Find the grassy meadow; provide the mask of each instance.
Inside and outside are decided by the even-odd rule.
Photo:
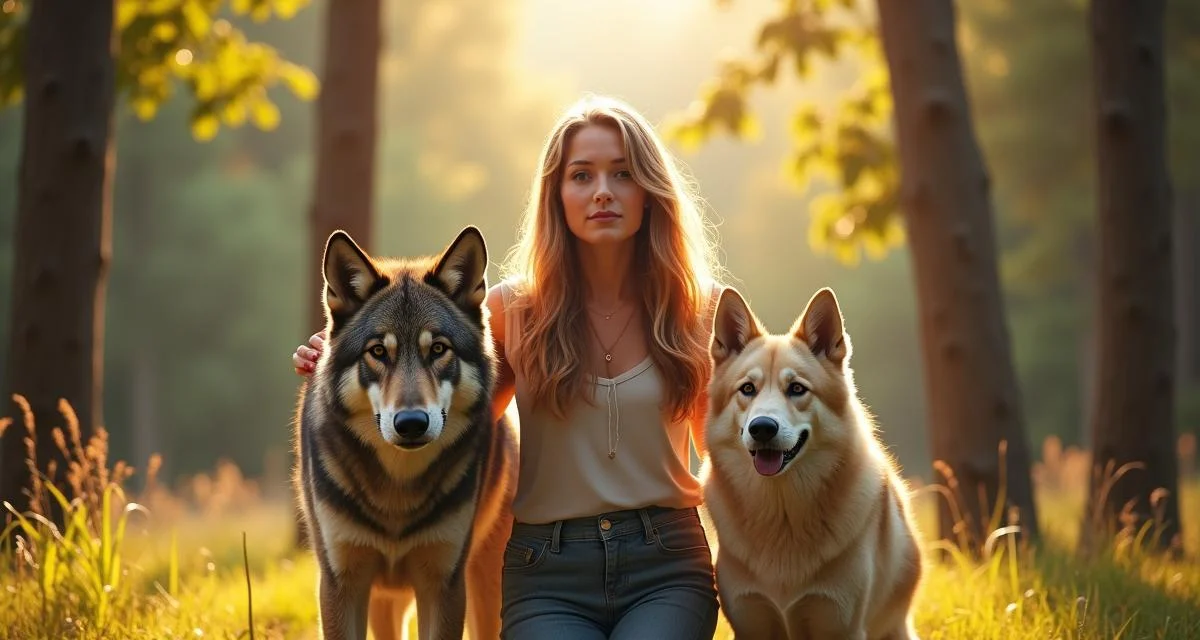
[[[286,497],[270,496],[228,463],[169,488],[156,482],[157,460],[136,471],[119,462],[110,464],[104,433],[81,443],[66,407],[68,431],[55,433],[56,444],[68,454],[69,470],[44,469],[55,481],[36,488],[40,513],[5,512],[10,523],[0,536],[0,638],[146,638],[293,639],[316,638],[315,564],[310,554],[293,548],[292,510]],[[1086,494],[1087,454],[1048,441],[1034,473],[1044,541],[1038,549],[1018,548],[1012,536],[999,535],[983,561],[971,561],[950,552],[947,560],[928,565],[916,608],[916,621],[921,638],[1083,639],[1200,638],[1200,478],[1194,470],[1195,441],[1181,438],[1184,554],[1176,560],[1146,553],[1141,537],[1152,528],[1127,522],[1113,545],[1085,556],[1074,551]],[[925,531],[930,531],[937,492],[917,486],[914,502]],[[51,529],[42,515],[57,506],[67,513],[63,530]],[[145,486],[137,495],[126,495],[123,486]],[[717,638],[732,638],[722,619]]]

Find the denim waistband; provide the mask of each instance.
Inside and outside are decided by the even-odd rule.
[[[557,552],[561,540],[606,540],[631,534],[642,533],[647,541],[654,541],[654,528],[697,514],[696,507],[682,508],[672,508],[653,506],[639,509],[617,511],[541,524],[515,522],[511,534],[550,540],[552,552]]]

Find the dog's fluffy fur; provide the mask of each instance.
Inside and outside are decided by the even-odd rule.
[[[510,508],[516,473],[516,434],[506,422],[493,423],[491,402],[496,362],[484,314],[486,247],[479,231],[469,226],[440,256],[409,260],[372,259],[344,231],[331,234],[324,255],[328,344],[301,395],[296,440],[298,462],[295,481],[311,543],[319,568],[319,617],[324,639],[363,640],[369,624],[376,639],[408,636],[404,631],[414,598],[421,639],[461,640],[467,613],[474,639],[491,640],[499,636],[503,550],[511,527]]]
[[[851,347],[835,295],[829,288],[816,292],[787,335],[768,335],[738,292],[730,288],[722,293],[716,314],[711,348],[714,366],[706,431],[709,455],[702,472],[707,510],[717,534],[716,576],[723,610],[737,637],[750,640],[836,638],[863,640],[916,638],[911,622],[910,608],[921,574],[920,554],[910,519],[905,485],[876,437],[872,421],[857,397],[849,364]]]

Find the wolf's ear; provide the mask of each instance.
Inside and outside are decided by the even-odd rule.
[[[758,322],[742,297],[734,288],[728,287],[722,291],[714,317],[713,334],[711,345],[711,354],[715,364],[719,365],[729,358],[742,351],[749,342],[762,333]]]
[[[324,296],[325,304],[332,318],[342,318],[350,315],[357,311],[373,293],[386,284],[386,280],[381,274],[372,260],[345,231],[335,230],[328,238],[324,256],[323,272],[326,286]]]
[[[486,296],[486,279],[487,257],[486,245],[481,232],[475,226],[468,226],[462,230],[458,236],[440,256],[435,267],[426,278],[427,283],[440,289],[463,310],[469,312],[479,312]]]
[[[819,290],[810,299],[805,310],[792,327],[792,334],[798,339],[806,343],[814,355],[819,357],[823,356],[833,364],[841,366],[849,355],[849,344],[844,334],[843,319],[835,294],[831,289],[826,287]]]

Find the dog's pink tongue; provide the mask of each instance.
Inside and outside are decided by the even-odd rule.
[[[773,475],[777,473],[781,470],[783,463],[783,451],[767,449],[761,449],[756,452],[753,457],[755,470],[762,475],[767,476]]]

